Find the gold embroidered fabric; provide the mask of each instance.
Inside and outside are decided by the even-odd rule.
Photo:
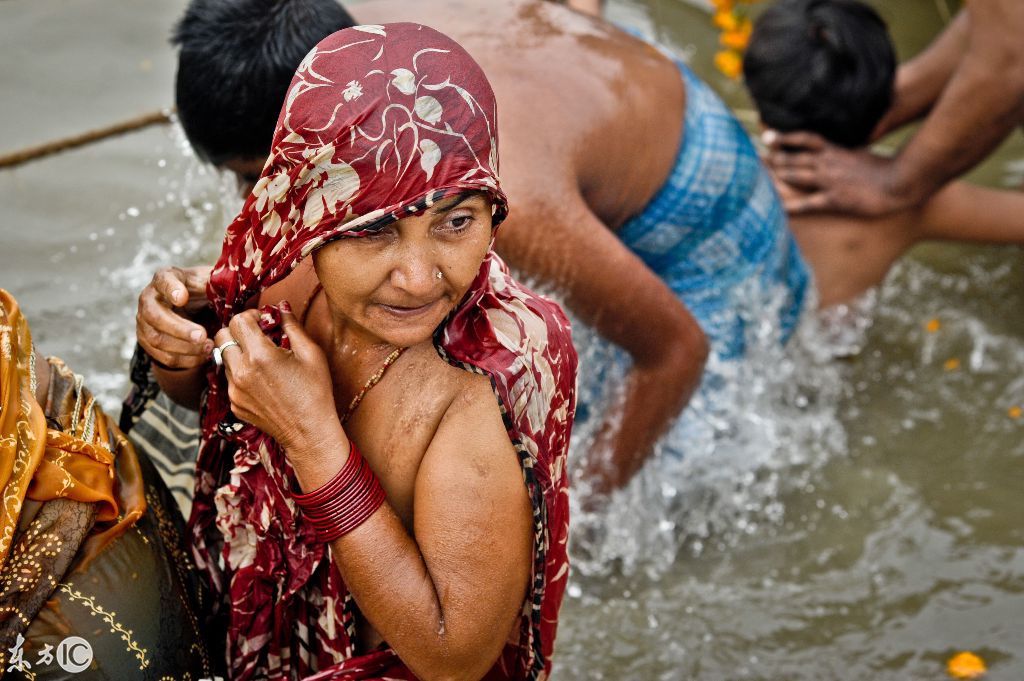
[[[145,512],[145,497],[138,474],[134,475],[137,485],[115,487],[114,461],[118,458],[118,466],[139,471],[135,453],[101,410],[78,378],[59,360],[50,360],[52,377],[45,411],[36,400],[35,360],[29,327],[13,297],[0,288],[0,491],[2,506],[0,513],[0,566],[7,560],[26,498],[41,502],[62,498],[96,505],[96,523],[118,522],[101,530],[102,542],[90,542],[98,548],[124,532]]]
[[[58,359],[49,359],[49,385],[45,407],[38,402],[35,356],[29,327],[12,295],[0,288],[0,503],[0,664],[6,662],[8,650],[29,627],[71,567],[76,572],[83,569],[113,541],[131,528],[146,511],[145,487],[138,460],[132,447],[98,406],[80,379]]]

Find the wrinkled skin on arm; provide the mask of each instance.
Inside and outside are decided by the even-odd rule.
[[[603,5],[603,0],[566,0],[567,6],[580,12],[597,17],[601,16]]]
[[[359,528],[332,543],[332,557],[365,619],[418,677],[425,679],[478,679],[495,663],[523,606],[532,559],[532,512],[520,467],[487,378],[467,373],[460,390],[451,400],[418,466],[410,517],[402,518],[402,501],[394,497],[388,469],[376,471],[390,499]],[[224,351],[232,411],[276,439],[284,448],[303,490],[312,491],[330,480],[350,456],[348,435],[338,419],[327,358],[290,312],[284,314],[283,328],[291,343],[290,351],[275,346],[260,333],[255,310],[238,315],[215,337],[218,345],[233,337],[241,345]]]
[[[816,135],[801,132],[769,136],[767,161],[779,179],[804,193],[785,204],[789,212],[832,211],[867,216],[882,216],[918,205],[947,182],[972,168],[987,156],[1024,118],[1024,40],[1024,4],[1016,0],[983,0],[969,4],[967,52],[959,62],[921,129],[893,159],[880,158],[864,150],[847,150],[828,143]]]

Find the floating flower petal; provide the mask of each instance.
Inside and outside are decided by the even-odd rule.
[[[978,656],[970,652],[965,651],[957,654],[948,661],[947,670],[949,675],[957,679],[976,679],[981,677],[987,672],[987,668],[983,660]]]

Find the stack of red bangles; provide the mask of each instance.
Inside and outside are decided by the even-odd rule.
[[[296,503],[302,510],[304,517],[314,527],[318,541],[330,542],[354,530],[369,518],[385,502],[385,494],[378,479],[356,448],[352,440],[348,459],[340,471],[328,482],[310,493],[292,495]]]

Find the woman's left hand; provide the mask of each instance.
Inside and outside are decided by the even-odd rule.
[[[215,345],[219,348],[233,339],[239,343],[223,349],[222,356],[228,381],[228,395],[233,413],[240,419],[252,424],[275,439],[290,454],[314,450],[324,441],[338,442],[341,427],[334,401],[331,377],[325,354],[306,332],[290,310],[282,312],[282,327],[290,342],[291,349],[278,348],[259,328],[259,314],[257,310],[248,310],[231,318],[228,328],[220,330],[215,337]]]

